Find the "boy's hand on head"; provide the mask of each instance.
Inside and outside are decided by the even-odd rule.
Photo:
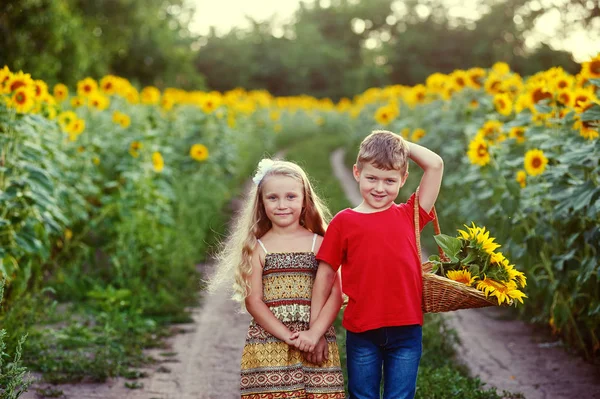
[[[295,344],[294,344],[300,351],[313,353],[316,346],[320,338],[314,334],[315,333],[310,330],[306,331],[302,331],[298,333],[298,337],[294,340]]]

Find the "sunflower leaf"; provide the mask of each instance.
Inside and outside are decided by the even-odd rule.
[[[587,110],[581,115],[581,119],[583,122],[600,120],[600,106],[596,104],[594,104],[591,108]]]
[[[462,245],[460,240],[456,238],[443,234],[439,234],[434,236],[434,238],[437,243],[444,252],[450,259],[453,262],[458,262],[457,256],[461,249]]]
[[[476,259],[477,259],[478,253],[477,255],[477,251],[469,251],[468,254],[462,261],[463,264],[467,264],[471,262]]]
[[[476,277],[474,276],[480,277],[480,269],[478,265],[474,264],[473,265],[469,265],[469,271],[471,274],[471,276]]]

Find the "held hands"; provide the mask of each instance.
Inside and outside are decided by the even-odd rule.
[[[327,342],[324,336],[322,336],[316,345],[313,353],[303,352],[303,355],[305,359],[314,364],[321,364],[326,361],[327,361],[329,357],[328,346]]]
[[[313,353],[318,342],[320,337],[316,335],[313,331],[309,330],[306,331],[296,332],[291,335],[289,339],[292,343],[287,343],[294,346],[303,352],[308,352]]]

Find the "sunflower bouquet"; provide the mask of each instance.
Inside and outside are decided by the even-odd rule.
[[[526,277],[522,272],[518,271],[502,253],[496,251],[500,246],[484,227],[478,227],[473,223],[471,227],[465,225],[466,230],[458,230],[458,237],[453,237],[443,234],[439,234],[434,237],[438,245],[445,254],[445,258],[435,255],[430,256],[429,260],[432,265],[432,273],[466,285],[474,288],[484,293],[486,298],[495,297],[499,305],[506,304],[511,305],[517,301],[523,303],[523,299],[528,297],[518,288],[524,288],[526,284]]]

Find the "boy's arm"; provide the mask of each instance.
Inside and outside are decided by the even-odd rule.
[[[302,351],[309,352],[313,352],[314,348],[329,326],[323,329],[324,318],[319,316],[327,306],[326,314],[330,314],[336,303],[329,300],[332,292],[332,286],[336,277],[336,273],[330,265],[322,261],[319,264],[319,265],[313,285],[311,304],[310,329],[299,333],[297,337],[293,336],[296,340],[295,345]],[[338,307],[338,312],[341,305],[341,295]],[[328,302],[331,302],[328,307],[327,304]]]
[[[424,170],[419,189],[419,204],[428,214],[433,207],[439,194],[443,173],[443,161],[441,157],[432,151],[418,144],[407,141],[409,149],[409,157],[420,167]]]
[[[275,316],[264,302],[263,299],[262,274],[262,267],[258,253],[258,251],[254,251],[252,259],[252,272],[249,277],[250,290],[250,294],[245,300],[246,309],[253,316],[254,320],[268,332],[277,338],[283,341],[289,345],[296,345],[295,339],[298,333],[293,333],[278,319]]]
[[[342,294],[339,273],[334,272],[333,283],[330,290],[330,294],[328,297],[326,302],[320,311],[314,318],[311,310],[311,313],[310,329],[315,331],[317,336],[323,336],[333,323],[339,312],[342,304]],[[311,308],[312,310],[312,302],[311,304]]]
[[[316,276],[313,284],[313,288],[311,300],[311,306],[310,325],[312,326],[319,316],[324,307],[332,298],[334,293],[332,288],[336,279],[336,273],[330,265],[322,261],[319,264]],[[338,293],[341,301],[341,289]]]

